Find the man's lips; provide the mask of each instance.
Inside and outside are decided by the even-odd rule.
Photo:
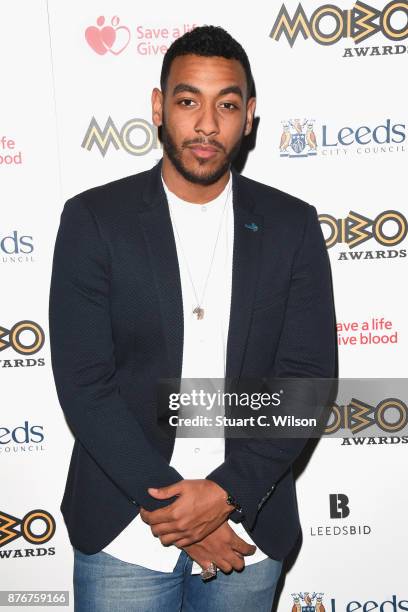
[[[197,144],[195,145],[190,145],[189,147],[196,156],[203,158],[209,158],[213,156],[217,153],[218,153],[218,149],[212,146],[208,145],[203,145]]]

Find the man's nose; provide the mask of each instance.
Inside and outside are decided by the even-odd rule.
[[[208,105],[203,107],[201,112],[197,120],[195,127],[195,132],[200,132],[205,135],[208,136],[216,134],[219,132],[219,127],[215,109]]]

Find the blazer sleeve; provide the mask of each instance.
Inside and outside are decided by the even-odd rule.
[[[148,494],[147,487],[161,487],[180,481],[182,477],[148,441],[136,417],[120,394],[115,365],[115,353],[111,327],[109,301],[110,273],[110,262],[107,246],[100,233],[97,220],[84,199],[78,196],[66,202],[62,213],[54,251],[49,304],[49,323],[52,367],[59,401],[67,421],[75,436],[104,472],[124,495],[133,503],[152,510],[168,505],[172,500],[156,500]]]
[[[276,378],[333,378],[336,374],[337,353],[334,306],[329,259],[315,207],[308,205],[301,241],[293,261],[291,281],[283,326],[271,377]],[[274,489],[277,483],[299,455],[307,442],[307,438],[244,440],[240,448],[229,453],[224,462],[206,477],[216,482],[235,498],[242,508],[241,514],[235,512],[229,517],[236,522],[242,520],[250,530],[254,527],[257,514]]]

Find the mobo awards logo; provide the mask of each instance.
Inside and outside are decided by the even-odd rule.
[[[94,116],[92,118],[82,142],[81,147],[90,152],[95,145],[104,158],[110,146],[116,150],[120,149],[131,155],[138,156],[146,155],[153,150],[161,148],[157,129],[153,124],[142,118],[133,118],[128,120],[119,128],[109,115],[104,127],[101,128]]]
[[[330,249],[338,244],[347,245],[349,251],[341,251],[338,255],[338,260],[361,260],[390,259],[406,257],[406,249],[396,249],[394,248],[406,239],[408,228],[407,219],[401,212],[394,210],[386,210],[381,212],[373,219],[355,211],[350,211],[346,217],[338,219],[329,214],[319,214],[318,218],[324,235],[327,248]],[[371,239],[388,250],[352,250],[364,244]]]
[[[15,367],[44,366],[44,358],[35,359],[31,357],[41,350],[45,341],[45,333],[41,326],[36,322],[29,320],[23,320],[16,323],[9,329],[0,324],[0,352],[11,349],[20,355],[25,357],[25,359],[0,359],[0,368]]]
[[[408,408],[405,402],[399,398],[393,397],[388,397],[378,402],[375,406],[358,398],[353,398],[346,404],[342,405],[334,403],[331,409],[328,422],[324,431],[326,435],[336,434],[340,430],[349,431],[353,436],[358,433],[370,428],[374,429],[375,433],[380,430],[386,434],[392,434],[400,432],[406,428],[408,421]]]
[[[360,1],[356,2],[351,9],[344,9],[332,4],[325,4],[316,8],[309,18],[300,2],[292,17],[284,3],[278,14],[269,35],[272,40],[279,41],[283,34],[292,48],[300,35],[305,39],[311,38],[315,43],[325,46],[333,45],[344,39],[352,39],[356,45],[377,34],[382,34],[386,39],[399,43],[408,37],[408,1],[393,0],[380,9]],[[370,47],[345,48],[343,57],[375,55],[392,55],[406,53],[408,48],[404,45],[398,44],[393,47],[389,45]]]
[[[54,517],[48,512],[42,509],[35,509],[30,511],[21,519],[6,512],[0,510],[0,549],[19,538],[23,538],[27,543],[39,546],[38,548],[0,550],[0,559],[28,557],[50,555],[55,555],[55,548],[39,547],[50,541],[55,534],[56,524]]]

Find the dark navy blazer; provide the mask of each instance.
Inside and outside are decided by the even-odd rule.
[[[152,511],[171,502],[151,498],[146,488],[166,486],[183,478],[170,464],[175,438],[164,434],[157,421],[157,379],[181,377],[183,342],[183,305],[176,247],[158,163],[154,168],[80,193],[66,202],[56,240],[50,294],[49,317],[52,366],[59,400],[75,440],[61,508],[72,545],[90,555],[106,547],[138,514],[140,505]],[[242,176],[233,170],[234,237],[232,294],[227,351],[226,377],[333,377],[335,373],[335,326],[329,260],[315,208],[295,197]],[[207,476],[225,488],[243,506],[242,523],[256,544],[271,558],[284,559],[296,542],[300,529],[292,465],[304,447],[307,439],[251,440],[226,438],[224,462]]]

